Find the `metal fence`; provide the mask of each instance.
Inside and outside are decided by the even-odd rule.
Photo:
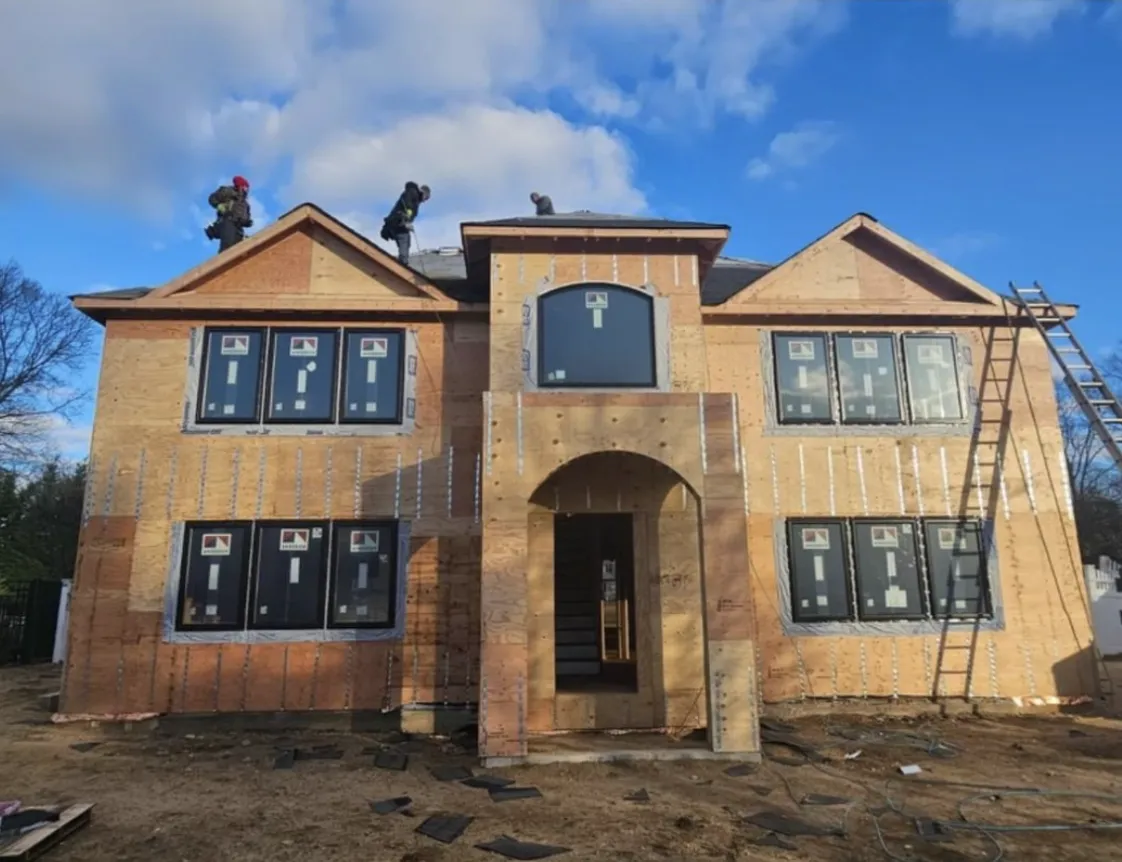
[[[62,585],[60,581],[37,580],[11,585],[4,594],[0,594],[0,664],[20,663],[25,664],[43,661],[51,661],[58,618],[58,612]]]

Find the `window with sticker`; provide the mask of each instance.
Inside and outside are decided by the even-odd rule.
[[[826,336],[806,334],[792,335],[776,334],[773,339],[779,420],[783,424],[831,422],[832,416]]]
[[[334,417],[336,373],[337,332],[329,330],[275,330],[273,334],[271,374],[267,415],[271,421],[320,423],[331,421]]]
[[[204,365],[200,382],[197,413],[199,421],[214,423],[241,423],[257,421],[260,417],[260,397],[261,393],[264,335],[263,330],[235,330],[217,329],[207,331],[204,341]]]
[[[244,628],[246,574],[249,558],[251,528],[247,523],[234,523],[190,524],[185,528],[176,628],[186,631],[199,630],[222,631]]]
[[[334,525],[331,598],[329,625],[336,627],[392,627],[395,621],[396,587],[396,524],[389,522],[355,522]]]
[[[922,591],[915,525],[910,521],[858,521],[853,524],[854,558],[857,587],[857,608],[860,619],[923,619],[926,609],[926,601]]]
[[[256,534],[255,574],[250,601],[250,628],[263,629],[311,628],[322,627],[326,544],[324,533],[325,525],[321,523],[260,524]]]
[[[401,421],[403,386],[403,334],[399,331],[373,330],[358,331],[347,330],[345,342],[345,360],[341,419],[345,422],[363,422],[396,423]]]
[[[837,335],[835,340],[842,421],[846,423],[896,423],[903,419],[898,390],[894,338],[890,335]]]
[[[562,288],[545,294],[539,299],[538,344],[538,386],[560,388],[566,387],[651,388],[658,385],[655,350],[654,301],[650,295],[642,291],[609,284],[589,283]]]
[[[960,420],[963,416],[955,352],[955,341],[951,336],[928,335],[906,335],[904,339],[905,361],[912,418],[914,422],[944,422]]]
[[[795,520],[788,523],[788,543],[791,584],[791,604],[792,618],[798,622],[844,621],[852,619],[851,596],[849,577],[849,552],[844,522],[836,520],[828,521]]]

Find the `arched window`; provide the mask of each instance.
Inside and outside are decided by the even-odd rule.
[[[585,283],[549,292],[540,298],[538,328],[538,386],[543,387],[653,387],[657,386],[655,354],[653,298],[646,293],[610,284]]]

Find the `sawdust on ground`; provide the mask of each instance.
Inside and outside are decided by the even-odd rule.
[[[539,787],[543,798],[494,803],[485,791],[433,780],[426,766],[440,764],[477,765],[469,748],[450,742],[407,742],[411,761],[407,773],[376,770],[366,750],[391,742],[389,734],[308,732],[290,734],[221,732],[204,721],[193,734],[172,737],[159,731],[107,734],[89,727],[53,726],[36,697],[58,685],[55,671],[43,668],[0,668],[0,799],[20,799],[26,804],[96,802],[92,825],[49,853],[49,862],[214,862],[307,862],[314,859],[413,862],[497,858],[472,846],[502,835],[573,848],[562,860],[881,860],[891,858],[880,845],[869,809],[886,806],[885,785],[903,763],[919,763],[924,778],[1122,794],[1122,721],[1101,718],[833,719],[877,731],[893,730],[930,735],[961,750],[957,758],[932,758],[919,749],[850,741],[828,733],[826,718],[797,721],[800,736],[822,746],[832,761],[824,767],[769,764],[746,776],[730,777],[720,762],[676,762],[525,767],[501,771],[521,784]],[[1008,797],[996,802],[980,800],[968,805],[966,816],[995,823],[1103,822],[1122,819],[1122,805],[1088,799]],[[1004,859],[1076,862],[1122,859],[1122,831],[1001,834]],[[960,833],[950,845],[920,842],[910,821],[891,813],[881,817],[886,849],[902,860],[993,860],[997,849],[986,837]],[[742,824],[743,815],[773,807],[819,824],[848,827],[847,837],[795,838],[796,850],[756,846],[762,830]],[[953,819],[969,788],[914,784],[898,777],[886,786],[894,804],[911,814]],[[426,816],[441,811],[475,818],[458,842],[445,846],[413,832]],[[290,771],[271,768],[278,746],[330,744],[343,748],[342,759],[299,761]],[[414,798],[413,816],[373,814],[368,802],[403,795]],[[850,806],[799,806],[794,802],[811,792],[855,799]],[[650,793],[649,803],[629,802],[624,797],[642,788]],[[69,747],[84,740],[102,743],[84,754]],[[862,755],[849,761],[842,756],[858,748]]]

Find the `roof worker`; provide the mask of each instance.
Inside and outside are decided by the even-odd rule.
[[[245,235],[245,230],[253,225],[248,195],[250,186],[248,181],[242,176],[234,176],[231,185],[221,186],[209,195],[208,204],[216,210],[216,220],[204,230],[209,240],[218,240],[220,253],[242,241]]]
[[[555,215],[551,198],[546,195],[542,195],[537,192],[530,193],[530,200],[536,205],[536,216]]]
[[[398,248],[398,259],[404,265],[408,266],[413,225],[421,204],[430,198],[431,191],[428,186],[409,181],[405,185],[404,190],[385,219],[380,236],[387,241],[395,241]]]

